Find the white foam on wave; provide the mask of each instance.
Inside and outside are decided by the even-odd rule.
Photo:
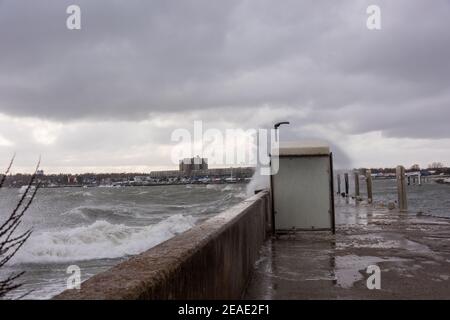
[[[226,186],[225,184],[225,188],[224,186],[221,191],[231,191],[235,190],[235,189],[234,185],[227,184]]]
[[[52,263],[88,260],[107,258],[117,258],[140,253],[172,237],[189,229],[195,225],[195,218],[191,216],[186,216],[179,214],[170,217],[156,224],[142,227],[133,227],[120,224],[114,224],[101,220],[96,221],[90,225],[55,231],[49,231],[34,235],[28,240],[24,246],[10,262],[10,264],[27,263]]]
[[[95,218],[102,215],[110,217],[114,216],[118,217],[133,218],[138,218],[142,216],[139,212],[140,207],[132,207],[121,205],[117,206],[103,205],[98,205],[96,206],[82,206],[76,207],[62,213],[62,216],[68,215],[74,216],[76,215],[85,218]]]
[[[225,185],[221,184],[208,184],[207,186],[206,184],[206,189],[224,192],[229,191],[239,191],[240,187],[236,185],[228,184]],[[247,198],[247,194],[248,193],[240,191],[242,192],[235,192],[234,197],[241,198],[243,199]],[[227,200],[233,198],[229,196],[228,196],[224,199]]]

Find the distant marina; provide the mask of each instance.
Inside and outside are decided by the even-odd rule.
[[[207,159],[203,158],[195,157],[180,160],[179,170],[153,171],[149,173],[121,173],[99,174],[88,173],[82,174],[52,174],[46,175],[43,170],[38,170],[36,174],[36,183],[40,183],[40,187],[47,188],[76,187],[115,187],[175,185],[200,184],[249,183],[255,172],[255,167],[250,167],[208,168]],[[5,186],[10,187],[20,188],[27,185],[30,179],[30,175],[18,174],[6,177]]]

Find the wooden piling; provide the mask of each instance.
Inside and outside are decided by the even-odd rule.
[[[407,211],[407,198],[406,193],[405,172],[405,168],[402,166],[397,166],[396,171],[397,184],[398,198],[399,211],[403,212]]]
[[[337,174],[337,194],[339,194],[340,196],[341,192],[341,178],[340,174]]]
[[[359,197],[360,196],[359,181],[359,172],[355,171],[354,173],[354,177],[355,193],[355,197]]]
[[[349,178],[348,173],[346,173],[344,174],[345,186],[345,196],[348,197],[349,193]]]
[[[372,180],[371,171],[369,168],[366,172],[366,179],[367,189],[368,203],[372,203],[373,202],[372,185]]]

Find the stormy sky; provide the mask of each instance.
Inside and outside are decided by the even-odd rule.
[[[205,127],[220,129],[270,127],[278,120],[289,120],[292,125],[282,128],[282,140],[323,139],[332,145],[338,167],[387,166],[420,164],[424,166],[436,160],[450,166],[450,0],[349,1],[251,0],[79,0],[75,1],[35,0],[0,0],[0,166],[5,166],[13,153],[18,153],[14,171],[30,171],[41,154],[43,167],[47,172],[126,171],[144,171],[174,167],[170,160],[172,148],[171,133],[178,128],[192,129],[194,120],[202,120]],[[82,30],[66,29],[66,8],[72,4],[80,5]],[[367,30],[366,7],[376,3],[381,9],[381,30]]]

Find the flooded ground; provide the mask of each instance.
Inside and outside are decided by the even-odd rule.
[[[432,180],[423,179],[422,184],[412,183],[406,187],[407,189],[408,207],[409,213],[415,214],[418,213],[442,217],[450,217],[450,184],[439,184]],[[373,179],[373,192],[374,204],[381,207],[386,207],[390,202],[394,204],[397,200],[397,183],[395,179],[381,180]],[[367,199],[366,184],[365,179],[360,179],[360,192],[363,199]],[[353,179],[350,179],[350,194],[354,195],[354,183]]]
[[[262,255],[256,265],[254,274],[247,291],[245,298],[250,299],[450,299],[450,219],[404,213],[365,204],[346,203],[342,198],[337,198],[336,203],[337,230],[335,235],[325,232],[304,232],[289,236],[268,240],[262,250]],[[367,280],[370,275],[366,269],[371,265],[379,266],[381,273],[381,289],[368,290]]]

